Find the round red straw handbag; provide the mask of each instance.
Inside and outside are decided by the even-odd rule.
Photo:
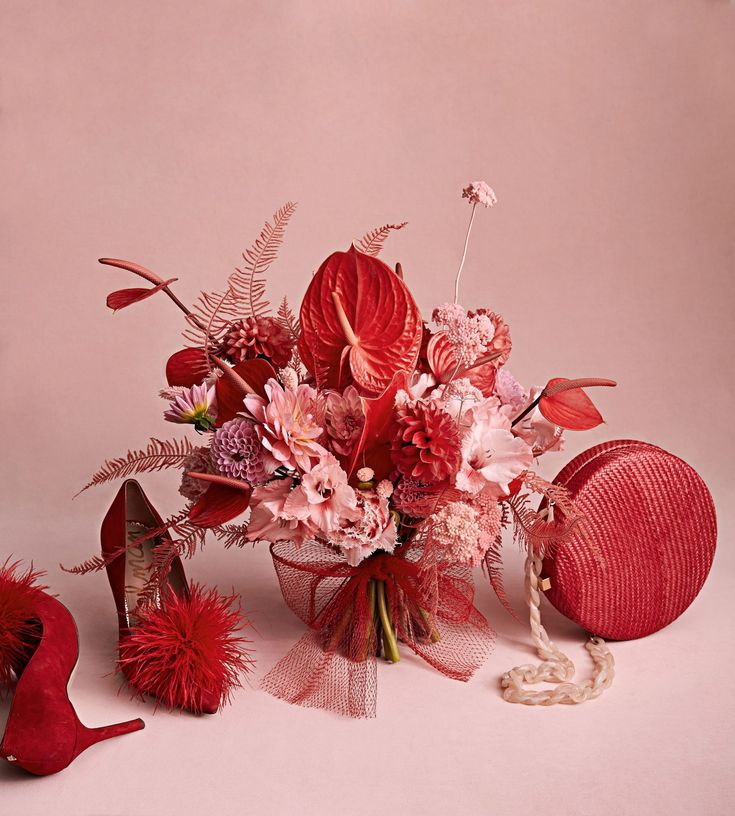
[[[711,496],[701,477],[686,462],[654,445],[630,440],[605,442],[580,454],[559,473],[554,482],[566,487],[584,519],[579,529],[542,558],[530,553],[526,563],[526,590],[530,610],[532,638],[543,661],[539,666],[524,665],[505,673],[502,683],[506,700],[533,705],[582,702],[596,697],[613,682],[614,662],[603,638],[621,640],[639,638],[662,629],[684,612],[701,589],[712,565],[716,543],[716,516]],[[550,640],[540,621],[540,590],[558,610],[593,635],[586,645],[596,667],[592,679],[582,684],[573,684],[574,665]],[[522,686],[543,681],[559,683],[554,690],[529,691]]]

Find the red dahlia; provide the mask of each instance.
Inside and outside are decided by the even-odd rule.
[[[436,482],[444,480],[459,469],[461,457],[461,441],[455,422],[449,414],[432,403],[425,404],[417,402],[404,404],[397,409],[398,431],[392,445],[392,460],[401,474],[422,482]]]
[[[276,367],[281,368],[287,366],[291,358],[294,342],[290,332],[276,319],[269,317],[247,317],[232,324],[224,339],[224,347],[225,353],[233,362],[237,363],[263,355],[271,360]]]

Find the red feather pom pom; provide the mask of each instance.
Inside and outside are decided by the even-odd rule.
[[[20,572],[20,562],[11,563],[8,559],[0,568],[0,687],[12,688],[14,675],[25,662],[38,636],[37,627],[34,616],[37,595],[46,588],[36,584],[37,579],[44,573],[33,570],[31,566],[24,572]]]
[[[247,645],[252,642],[238,633],[250,623],[241,617],[236,595],[224,596],[215,591],[192,583],[188,599],[171,592],[162,606],[139,610],[139,622],[121,642],[119,652],[119,669],[123,671],[131,687],[138,693],[150,695],[169,708],[183,708],[197,713],[212,712],[228,702],[233,690],[241,686],[241,676],[250,671],[254,662]]]

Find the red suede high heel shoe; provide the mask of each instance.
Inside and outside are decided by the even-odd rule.
[[[1,757],[35,775],[50,775],[63,770],[86,749],[103,740],[144,729],[144,722],[139,719],[99,728],[88,728],[81,723],[68,697],[67,686],[78,657],[78,635],[74,621],[68,609],[34,583],[39,574],[29,570],[23,574],[18,574],[18,565],[7,562],[0,566],[0,685],[13,690],[13,698],[0,749]]]
[[[172,541],[160,517],[136,480],[125,480],[103,521],[101,532],[102,551],[118,615],[119,631],[119,668],[132,689],[142,695],[152,696],[169,708],[185,709],[197,714],[214,714],[229,700],[232,690],[241,685],[240,677],[251,668],[253,661],[247,649],[248,640],[239,634],[246,622],[240,617],[236,596],[224,596],[195,584],[188,585],[180,558],[176,556],[171,560],[168,574],[151,589],[150,581],[158,550],[172,546]]]

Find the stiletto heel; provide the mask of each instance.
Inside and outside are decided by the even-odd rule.
[[[123,483],[102,524],[101,544],[109,581],[118,614],[119,636],[118,669],[137,693],[153,697],[169,708],[185,709],[197,714],[214,714],[229,698],[232,690],[241,685],[240,676],[250,670],[253,662],[247,648],[250,641],[238,634],[247,623],[240,615],[236,595],[224,596],[195,584],[188,585],[180,557],[166,559],[170,564],[168,574],[152,585],[152,570],[162,549],[175,547],[162,520],[137,481],[130,479]]]
[[[67,685],[78,658],[78,635],[75,623],[68,609],[33,583],[38,574],[29,571],[23,575],[17,574],[17,564],[7,563],[0,568],[0,628],[4,634],[0,641],[0,681],[13,691],[13,700],[0,747],[0,756],[31,773],[38,775],[49,775],[63,770],[87,748],[100,741],[144,728],[144,723],[140,719],[96,729],[88,729],[80,721],[68,697]]]

